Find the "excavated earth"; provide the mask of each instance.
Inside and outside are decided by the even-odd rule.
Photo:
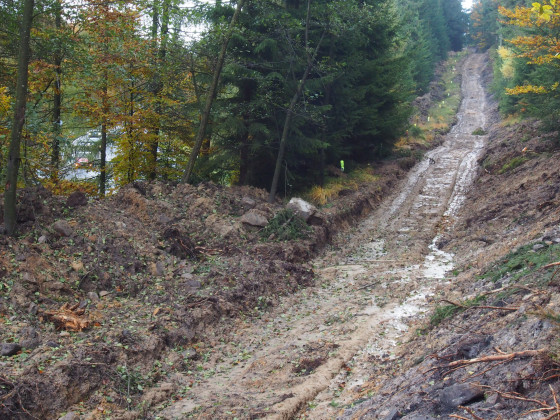
[[[307,239],[279,242],[260,239],[260,229],[245,222],[262,218],[271,220],[284,206],[267,204],[264,191],[244,187],[226,188],[210,184],[197,186],[135,183],[105,201],[87,200],[84,196],[54,197],[42,190],[25,191],[20,198],[21,238],[1,238],[0,270],[0,419],[182,419],[186,418],[417,419],[454,418],[479,419],[551,419],[560,414],[558,344],[560,292],[554,263],[560,260],[558,133],[543,133],[538,122],[500,123],[493,101],[484,91],[490,72],[486,55],[470,54],[462,64],[462,102],[455,127],[406,174],[402,162],[387,162],[374,168],[379,180],[344,195],[311,218]]]

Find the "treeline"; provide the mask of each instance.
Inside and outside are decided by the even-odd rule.
[[[28,51],[25,123],[20,131],[18,185],[42,184],[59,193],[77,188],[70,180],[69,168],[76,163],[75,138],[97,130],[87,168],[98,172],[93,192],[104,195],[108,188],[140,179],[186,180],[195,182],[208,179],[224,183],[250,184],[274,191],[294,185],[301,187],[323,182],[327,166],[345,160],[351,164],[387,154],[395,140],[407,129],[411,99],[427,90],[435,65],[451,50],[463,49],[466,20],[459,0],[250,0],[199,4],[187,7],[180,0],[86,0],[79,2],[60,0],[0,0],[0,158],[7,163],[10,143],[14,136],[14,105],[17,99],[18,67],[22,68],[20,23],[24,21],[24,5],[32,4],[33,14]],[[6,179],[9,165],[3,165],[2,177]]]
[[[473,41],[480,50],[490,49],[494,58],[494,90],[500,102],[500,109],[505,114],[517,114],[530,117],[535,117],[545,122],[544,129],[555,130],[560,129],[560,92],[559,88],[560,52],[560,3],[555,0],[544,0],[539,2],[516,0],[479,0],[473,7],[471,16],[472,26],[471,30]]]

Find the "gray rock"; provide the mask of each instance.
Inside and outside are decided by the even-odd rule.
[[[23,253],[18,253],[15,258],[17,262],[18,261],[21,262],[21,261],[25,261],[26,259],[26,255]]]
[[[106,291],[100,291],[99,295],[100,297],[104,297],[110,294],[110,292]]]
[[[38,305],[33,302],[31,302],[28,308],[28,313],[32,315],[36,315],[38,312]]]
[[[87,298],[93,302],[97,302],[100,301],[99,295],[95,292],[88,292],[87,294]]]
[[[538,251],[546,247],[544,244],[536,244],[532,247],[533,251]]]
[[[261,214],[254,211],[250,211],[246,213],[240,218],[241,222],[248,225],[258,227],[264,227],[268,224],[268,220]]]
[[[40,336],[36,328],[29,326],[28,327],[24,327],[21,331],[19,335],[19,343],[21,347],[29,349],[33,349],[39,346],[41,341]]]
[[[191,360],[195,360],[198,358],[198,354],[195,349],[191,347],[181,353],[181,354],[184,359]]]
[[[181,278],[186,280],[190,280],[194,279],[194,275],[190,273],[186,273],[184,272],[181,274]]]
[[[475,400],[483,398],[484,394],[482,389],[471,384],[465,383],[460,384],[456,384],[443,389],[440,394],[440,400],[442,405],[448,409],[452,409],[457,407],[460,405],[465,405]]]
[[[45,235],[43,235],[39,237],[37,242],[40,244],[48,242],[47,241],[47,236]]]
[[[401,418],[401,420],[436,420],[436,418],[431,416],[426,415],[410,414]]]
[[[122,229],[125,230],[127,226],[126,223],[125,223],[121,221],[116,221],[115,224],[118,229]]]
[[[1,345],[0,352],[0,356],[8,356],[6,357],[12,356],[18,353],[22,348],[19,344],[13,343],[2,343]]]
[[[72,228],[67,221],[63,220],[58,220],[53,224],[53,228],[56,233],[60,236],[67,237],[71,236],[73,234],[73,230]]]
[[[257,204],[256,201],[249,197],[245,196],[246,197],[243,197],[240,204],[241,204],[241,207],[247,210],[253,209],[256,205]]]
[[[287,205],[286,208],[291,210],[297,215],[307,222],[311,216],[312,216],[317,212],[317,208],[311,204],[300,198],[293,197]]]
[[[201,285],[201,282],[196,280],[188,280],[183,283],[185,287],[196,290],[196,289],[200,289]]]

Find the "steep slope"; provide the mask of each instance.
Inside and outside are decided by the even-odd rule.
[[[560,185],[559,158],[557,133],[543,133],[535,120],[518,123],[500,122],[489,114],[494,123],[488,129],[489,145],[479,160],[480,174],[473,188],[468,191],[462,207],[456,211],[454,220],[436,241],[440,250],[455,254],[456,269],[446,274],[447,282],[434,297],[430,320],[417,322],[415,331],[403,338],[395,352],[381,355],[370,352],[364,360],[362,372],[366,379],[352,391],[357,396],[331,416],[347,419],[429,419],[453,417],[467,419],[550,419],[559,417],[560,373],[558,331],[560,320],[560,292],[556,261],[560,261],[560,214],[558,210]]]
[[[436,249],[433,243],[438,231],[446,221],[451,221],[476,173],[476,163],[487,137],[470,134],[476,129],[485,127],[485,98],[480,75],[486,63],[484,55],[472,55],[466,60],[463,70],[463,101],[456,124],[439,147],[427,153],[425,159],[417,165],[399,187],[393,198],[385,201],[380,208],[337,242],[339,248],[320,257],[313,262],[318,284],[288,297],[262,319],[245,324],[236,332],[234,343],[226,342],[213,349],[217,356],[214,363],[205,368],[213,372],[212,377],[197,383],[185,398],[157,414],[165,418],[181,418],[188,415],[218,418],[231,416],[250,417],[291,418],[308,403],[316,407],[305,414],[314,418],[330,418],[335,415],[337,405],[352,397],[342,392],[347,384],[346,373],[350,362],[358,363],[366,355],[391,353],[412,318],[427,310],[427,298],[445,283],[443,274],[451,265],[452,256]],[[238,348],[247,354],[247,360],[238,362]],[[356,367],[353,385],[361,380]]]

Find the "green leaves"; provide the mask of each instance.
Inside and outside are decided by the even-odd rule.
[[[546,21],[550,21],[551,17],[554,15],[553,8],[551,5],[542,4],[538,3],[539,2],[535,2],[531,4],[533,6],[531,10],[538,15],[539,19],[542,19]],[[556,0],[550,0],[550,3],[553,5],[556,5]]]

